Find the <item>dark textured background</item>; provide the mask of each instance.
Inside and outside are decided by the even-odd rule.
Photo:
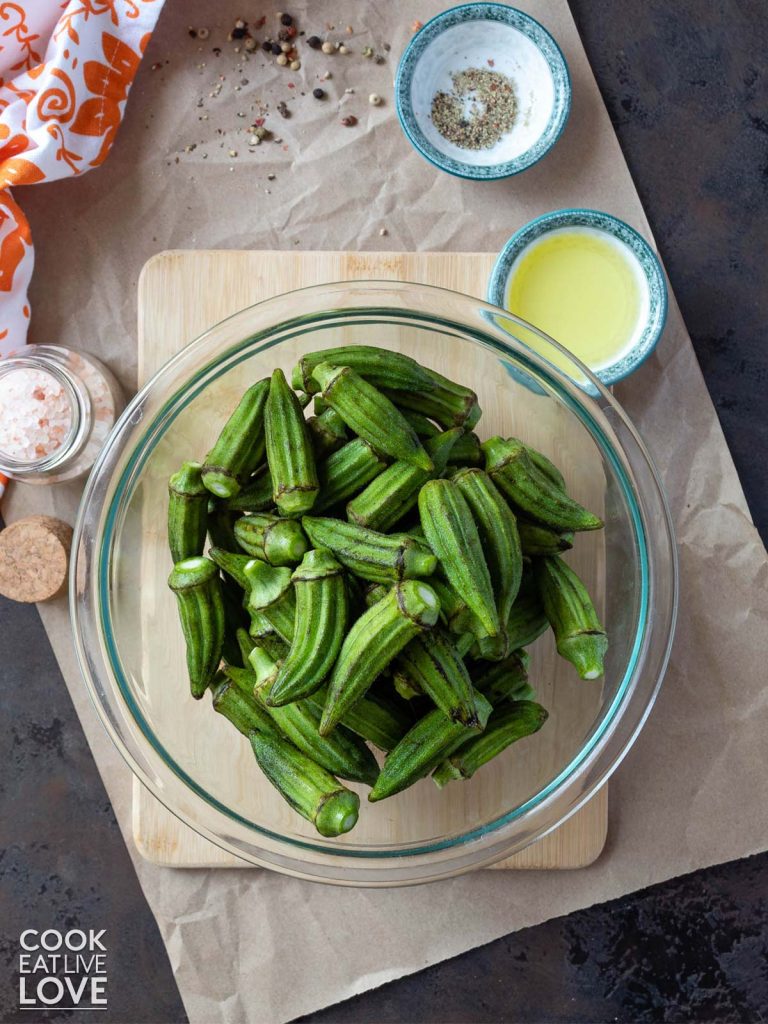
[[[768,414],[768,351],[763,338],[768,315],[765,267],[768,228],[768,3],[758,0],[570,0],[579,29],[665,261],[759,529],[768,537]],[[697,873],[519,933],[309,1017],[315,1022],[513,1022],[764,1021],[768,1016],[768,854]],[[0,601],[0,750],[0,1020],[35,1023],[17,1009],[16,955],[20,927],[107,927],[110,1011],[98,1018],[111,1024],[173,1024],[186,1020],[157,929],[144,902],[108,802],[35,609]],[[49,1013],[38,1019],[93,1021],[92,1013]]]

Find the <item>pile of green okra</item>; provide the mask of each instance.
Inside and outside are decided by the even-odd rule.
[[[305,354],[294,369],[290,387],[281,369],[247,389],[203,463],[185,462],[169,483],[168,536],[174,567],[168,582],[178,600],[192,694],[198,700],[210,689],[214,708],[250,740],[257,762],[277,791],[325,837],[347,833],[357,822],[360,797],[337,780],[366,783],[371,802],[389,797],[431,773],[438,787],[466,778],[515,741],[536,732],[548,717],[527,681],[527,647],[551,625],[558,651],[586,680],[602,676],[607,639],[584,585],[560,555],[572,546],[575,531],[601,529],[602,521],[568,496],[561,472],[543,455],[515,438],[480,440],[475,432],[481,413],[476,394],[403,355],[370,346],[352,345]],[[387,753],[381,769],[368,743]]]

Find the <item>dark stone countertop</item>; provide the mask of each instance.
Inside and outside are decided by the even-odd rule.
[[[763,0],[571,0],[577,23],[666,264],[759,530],[768,536],[768,491],[765,454],[768,449],[768,350],[763,339],[768,312],[764,267],[768,225],[768,9]],[[518,933],[304,1019],[319,1022],[514,1022],[763,1021],[768,1015],[768,854],[702,871]],[[19,927],[106,927],[109,950],[109,1024],[162,1024],[186,1020],[157,928],[144,901],[109,804],[35,609],[0,601],[0,664],[2,668],[0,821],[0,1020],[35,1024],[17,1008],[16,970]],[[47,1020],[92,1020],[88,1013],[49,1013]]]

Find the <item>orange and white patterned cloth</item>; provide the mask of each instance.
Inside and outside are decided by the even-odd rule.
[[[113,144],[134,76],[164,0],[0,0],[0,356],[25,343],[30,314],[27,292],[35,260],[28,222],[9,186],[36,184],[88,171],[103,162]]]

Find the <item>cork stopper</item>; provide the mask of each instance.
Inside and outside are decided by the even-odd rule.
[[[73,530],[70,526],[54,517],[35,515],[17,521],[0,532],[0,594],[15,601],[30,603],[44,601],[58,594],[63,588],[67,578],[68,562]]]

